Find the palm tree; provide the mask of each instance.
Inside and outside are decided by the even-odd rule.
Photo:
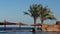
[[[47,5],[46,7],[42,8],[40,15],[41,20],[41,24],[43,24],[44,20],[50,19],[51,20],[56,20],[56,19],[50,9],[50,7],[49,9]]]
[[[47,5],[46,7],[42,8],[40,15],[41,19],[41,23],[43,24],[44,20],[50,19],[51,20],[56,20],[56,19],[51,11],[48,7]]]
[[[40,14],[42,7],[42,5],[40,4],[33,4],[32,6],[31,4],[29,11],[28,9],[29,13],[28,12],[24,12],[24,14],[26,14],[34,18],[34,24],[36,24],[36,22],[37,18],[41,15]],[[36,26],[34,26],[34,30],[36,31]]]

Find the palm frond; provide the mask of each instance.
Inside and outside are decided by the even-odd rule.
[[[27,12],[24,12],[24,15],[31,15]]]
[[[52,15],[45,17],[45,21],[47,19],[54,20],[58,20]]]
[[[57,20],[53,14],[53,12],[51,12],[50,7],[49,9],[47,5],[46,8],[45,6],[41,12],[41,17],[45,18],[43,20],[48,20],[46,19],[53,20]],[[40,19],[42,20],[42,18]]]

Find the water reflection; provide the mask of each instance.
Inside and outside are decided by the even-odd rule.
[[[37,32],[33,33],[32,31],[32,34],[60,34],[60,32]]]
[[[32,32],[32,34],[42,34],[42,32]]]
[[[60,34],[60,32],[43,32],[39,31],[41,32],[5,32],[7,33],[0,32],[0,34]]]
[[[37,33],[32,33],[35,34]]]
[[[49,34],[60,34],[60,32],[49,32]]]

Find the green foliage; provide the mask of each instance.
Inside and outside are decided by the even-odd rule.
[[[28,11],[30,12],[23,12],[26,14],[33,17],[33,18],[37,18],[40,17],[42,19],[40,20],[44,20],[43,21],[48,19],[52,20],[56,20],[56,19],[50,9],[49,7],[48,9],[48,6],[43,7],[41,4],[34,4],[32,5],[31,5],[29,10]]]
[[[42,9],[44,10],[42,10],[40,15],[42,15],[40,16],[44,18],[44,20],[48,19],[52,20],[56,20],[56,19],[51,11],[48,7],[49,6],[47,6]]]
[[[31,4],[29,11],[28,9],[29,13],[28,12],[24,12],[24,13],[33,17],[37,17],[36,18],[40,16],[41,8],[42,10],[42,5],[40,4],[33,4],[32,6]]]

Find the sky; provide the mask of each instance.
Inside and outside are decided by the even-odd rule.
[[[60,12],[60,6],[59,8],[60,4],[60,0],[0,0],[0,22],[4,21],[5,20],[11,22],[18,22],[16,23],[21,22],[28,24],[33,24],[33,20],[34,22],[33,18],[27,15],[24,15],[24,11],[28,12],[29,6],[33,4],[42,4],[43,6],[47,6],[47,4],[49,8],[50,8],[54,15],[57,19],[58,20],[60,20],[60,14],[59,16]],[[54,21],[49,21],[51,20],[48,21],[48,20],[44,22],[49,24],[50,23],[54,24],[56,22]],[[40,23],[40,19],[37,19],[37,23]]]

